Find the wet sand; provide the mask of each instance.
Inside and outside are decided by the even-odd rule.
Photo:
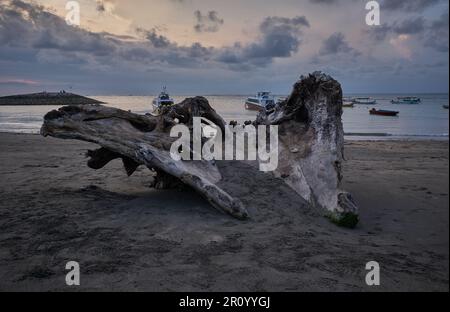
[[[158,191],[148,188],[152,181],[151,172],[142,166],[132,177],[127,177],[119,160],[96,172],[86,166],[85,150],[96,145],[75,141],[66,141],[32,135],[0,134],[0,291],[7,291],[335,291],[449,291],[449,227],[448,142],[426,141],[347,142],[344,169],[344,188],[353,194],[360,207],[361,221],[355,230],[338,228],[308,206],[277,179],[261,173],[248,174],[252,167],[240,162],[238,172],[226,163],[219,164],[227,180],[229,193],[242,198],[253,217],[247,221],[238,221],[216,211],[194,192],[184,189]],[[81,286],[72,288],[65,285],[65,264],[69,261],[79,261],[81,269]],[[365,264],[370,261],[379,261],[381,268],[381,287],[368,287],[365,283]]]

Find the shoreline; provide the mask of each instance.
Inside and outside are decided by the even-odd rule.
[[[352,193],[360,208],[360,224],[353,230],[339,228],[312,209],[301,210],[302,203],[292,191],[264,174],[253,175],[237,188],[231,185],[231,191],[242,198],[252,217],[247,221],[239,221],[218,212],[194,192],[184,189],[158,191],[150,188],[153,174],[141,165],[132,177],[127,177],[120,161],[113,161],[101,170],[88,169],[84,155],[87,149],[98,148],[95,144],[69,140],[60,140],[33,135],[0,133],[0,228],[0,291],[72,291],[64,283],[64,263],[77,260],[80,264],[82,285],[76,290],[93,291],[374,291],[449,291],[449,210],[448,177],[449,143],[441,141],[346,141],[343,188]],[[365,263],[376,260],[381,265],[381,285],[375,289],[365,285]],[[234,172],[224,163],[227,176]],[[267,192],[267,187],[257,188],[267,183],[274,192]]]
[[[414,135],[408,136],[384,135],[377,136],[356,134],[358,135],[350,134],[345,134],[344,137],[345,141],[354,142],[380,142],[391,141],[395,142],[399,141],[400,142],[404,141],[409,142],[435,141],[441,142],[445,142],[449,141],[449,136],[439,135],[434,135],[418,136]],[[40,136],[40,132],[25,132],[3,131],[0,130],[0,134],[29,135],[35,135]]]

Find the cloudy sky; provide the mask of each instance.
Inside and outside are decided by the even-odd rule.
[[[166,84],[174,94],[249,94],[261,89],[268,89],[280,94],[289,92],[294,81],[302,74],[318,70],[328,72],[341,82],[345,93],[448,92],[449,74],[449,0],[381,0],[381,26],[368,26],[365,22],[367,0],[227,0],[80,0],[80,26],[70,26],[65,21],[67,0],[0,0],[0,95],[46,90],[51,91],[65,89],[84,94],[97,95],[153,94]]]

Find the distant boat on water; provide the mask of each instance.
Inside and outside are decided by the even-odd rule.
[[[248,110],[255,110],[260,111],[275,105],[275,98],[271,93],[271,92],[264,91],[262,92],[258,92],[256,96],[254,97],[248,97],[245,102],[245,108]]]
[[[354,106],[354,102],[350,101],[343,101],[343,107],[346,108],[353,108]]]
[[[358,104],[373,105],[377,103],[376,99],[375,99],[368,97],[358,97],[353,99],[353,103]]]
[[[159,110],[162,107],[166,106],[170,106],[174,104],[174,101],[170,96],[167,91],[167,89],[165,86],[162,91],[158,96],[153,99],[153,105],[155,109],[155,110]]]
[[[397,97],[390,102],[393,104],[419,104],[421,103],[421,99],[417,97]]]
[[[369,111],[371,115],[389,116],[393,117],[398,116],[399,112],[398,111],[382,110],[378,110],[374,108],[373,108]]]

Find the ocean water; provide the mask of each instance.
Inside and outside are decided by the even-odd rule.
[[[442,107],[449,104],[448,94],[417,94],[422,100],[422,104],[412,105],[396,105],[390,103],[391,99],[400,96],[410,96],[402,94],[377,95],[363,94],[355,95],[347,94],[344,96],[367,96],[377,99],[377,105],[360,105],[356,104],[354,108],[344,108],[343,119],[344,130],[346,134],[346,138],[355,140],[366,139],[384,140],[389,139],[425,139],[448,140],[449,126],[449,111]],[[57,106],[0,106],[0,132],[33,133],[38,133],[43,121],[43,117],[48,111],[59,108]],[[247,96],[206,96],[212,106],[226,121],[235,120],[242,122],[255,119],[257,112],[244,110],[244,101]],[[153,96],[90,96],[111,106],[141,114],[150,113],[153,109],[151,103]],[[394,110],[401,112],[398,117],[387,117],[370,115],[368,111],[372,108]],[[180,103],[186,96],[174,96],[175,101]]]

